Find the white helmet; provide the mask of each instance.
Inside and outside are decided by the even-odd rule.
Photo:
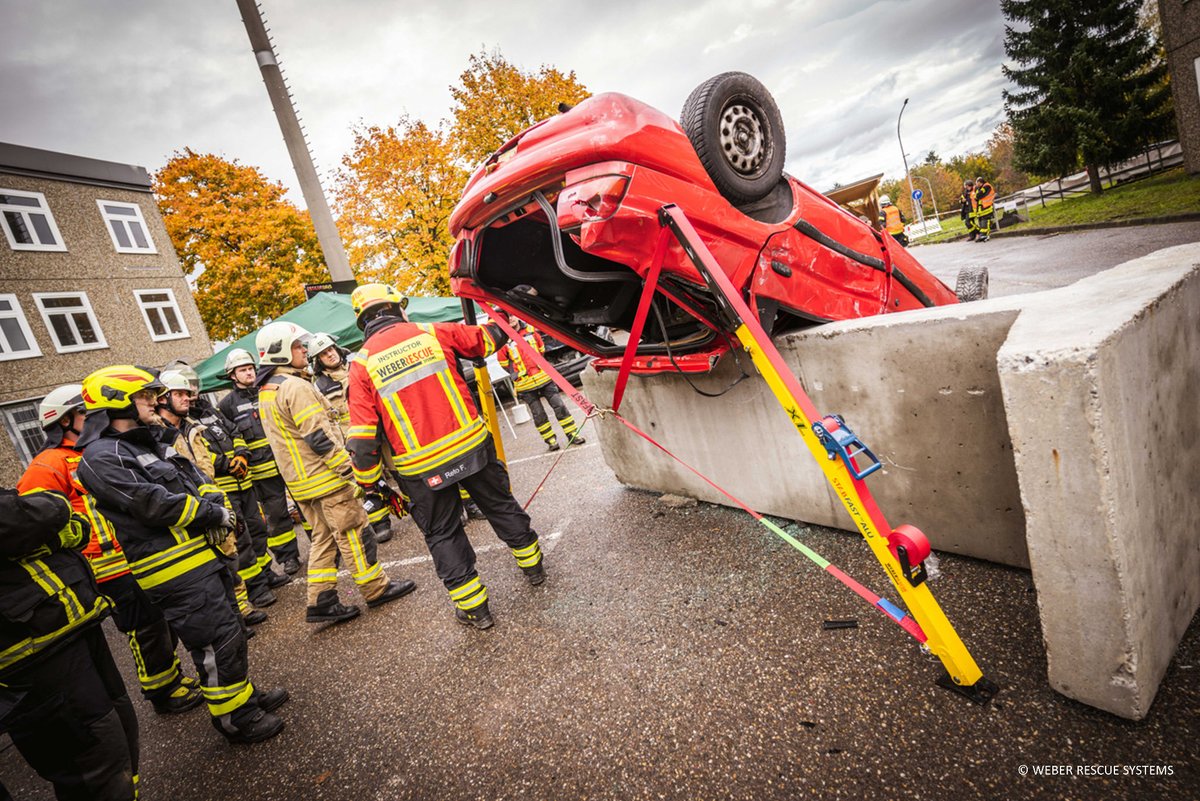
[[[82,384],[69,384],[54,389],[39,403],[39,418],[43,429],[47,429],[75,410],[84,410],[84,402],[82,396]]]
[[[195,394],[191,382],[186,374],[182,370],[176,369],[165,370],[159,375],[158,380],[164,386],[159,394],[174,390],[184,391]]]
[[[248,365],[255,366],[254,360],[251,354],[243,348],[234,348],[227,355],[224,364],[224,371],[227,375],[232,376],[233,372],[239,367]]]
[[[313,334],[311,338],[307,344],[307,348],[311,358],[315,358],[322,352],[327,349],[336,345],[336,338],[329,334],[324,332],[318,332]]]
[[[889,195],[885,194],[880,196],[879,200],[881,205],[887,205],[891,204],[891,200]]]
[[[164,366],[163,372],[170,371],[175,371],[182,375],[189,383],[191,392],[198,395],[200,391],[200,379],[195,369],[182,359],[176,359]]]
[[[289,365],[292,361],[291,349],[293,343],[298,340],[305,345],[310,336],[309,332],[296,324],[285,321],[274,321],[259,330],[255,341],[260,363],[264,365]]]

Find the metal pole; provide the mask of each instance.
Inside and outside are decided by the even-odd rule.
[[[938,210],[933,190],[929,179],[920,175],[915,176],[924,181],[929,189],[929,195],[934,208],[935,218],[940,217]]]
[[[911,177],[908,166],[906,154],[904,149],[900,132],[900,125],[903,112],[907,105],[909,99],[905,97],[897,122],[897,134],[906,173],[906,178],[910,192],[909,196],[917,215],[919,222],[923,223],[923,217],[921,210],[913,196],[913,190]]]
[[[336,292],[350,293],[357,285],[314,166],[308,146],[264,23],[259,5],[253,0],[236,0],[240,12],[287,147]]]

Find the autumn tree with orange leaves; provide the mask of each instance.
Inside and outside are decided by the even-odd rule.
[[[473,55],[457,86],[449,88],[456,103],[451,119],[434,128],[406,117],[391,126],[361,125],[356,128],[353,150],[343,158],[336,180],[336,206],[339,228],[351,265],[360,280],[387,281],[409,294],[449,295],[447,260],[453,242],[448,229],[449,218],[473,167],[515,134],[537,122],[558,113],[559,103],[575,104],[590,95],[573,75],[544,65],[536,72],[524,72],[495,51]]]
[[[315,231],[309,216],[286,199],[283,184],[267,180],[256,168],[215,156],[186,149],[176,153],[154,177],[154,191],[171,241],[194,288],[195,299],[210,337],[233,341],[305,300],[304,284],[329,280]]]
[[[468,176],[443,132],[428,128],[424,123],[403,117],[396,126],[360,126],[354,130],[355,141],[352,151],[344,157],[336,181],[336,201],[339,229],[350,261],[360,281],[381,281],[392,283],[407,294],[450,295],[449,278],[444,265],[453,242],[446,224]]]

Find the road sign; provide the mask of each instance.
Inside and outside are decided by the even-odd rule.
[[[915,201],[920,201],[923,196],[923,191],[918,189],[912,191],[912,196]]]

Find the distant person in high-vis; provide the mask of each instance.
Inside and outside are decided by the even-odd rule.
[[[507,370],[513,380],[517,398],[527,406],[539,434],[546,443],[550,452],[561,449],[542,402],[544,399],[549,405],[560,425],[566,445],[580,445],[585,443],[585,439],[577,433],[576,423],[563,401],[560,390],[548,374],[536,364],[526,360],[515,343],[509,342],[499,349],[498,363]],[[516,330],[537,353],[545,353],[545,345],[540,335],[530,324],[517,321]]]
[[[484,630],[492,626],[487,590],[475,568],[475,554],[463,527],[459,486],[464,487],[510,550],[531,586],[541,584],[545,577],[541,548],[528,516],[512,495],[509,478],[458,368],[458,358],[486,358],[508,340],[495,325],[417,324],[407,321],[407,299],[392,286],[368,283],[352,292],[351,303],[366,339],[348,371],[351,430],[348,446],[353,458],[355,477],[364,488],[378,485],[386,468],[397,476],[403,493],[409,498],[411,515],[424,534],[438,574],[450,595],[458,621]],[[391,450],[385,465],[385,445]]]
[[[901,245],[907,247],[909,241],[905,232],[906,220],[901,210],[893,204],[888,194],[879,197],[880,203],[879,221],[884,230],[894,238]]]
[[[989,238],[991,226],[994,219],[994,205],[996,193],[992,184],[981,176],[976,179],[974,186],[974,210],[975,224],[978,231],[977,242],[986,242]]]
[[[232,582],[216,547],[237,523],[220,490],[197,471],[192,463],[169,447],[178,433],[160,425],[154,409],[163,384],[145,368],[123,365],[100,369],[84,378],[82,394],[88,414],[79,442],[84,454],[77,474],[105,518],[111,522],[137,582],[159,608],[193,658],[213,726],[232,743],[253,743],[278,735],[285,723],[272,712],[289,698],[282,687],[261,693],[248,679],[247,637],[233,596]]]
[[[267,438],[289,492],[312,528],[307,577],[307,621],[313,623],[339,623],[357,617],[361,610],[355,605],[342,605],[337,591],[338,571],[336,557],[338,552],[370,608],[375,608],[413,592],[414,582],[406,580],[389,581],[381,565],[365,551],[362,533],[369,523],[354,482],[352,468],[335,410],[306,377],[308,331],[292,323],[278,320],[260,329],[255,340],[259,355],[259,410]]]
[[[977,238],[978,232],[975,219],[975,213],[974,182],[968,179],[964,181],[962,191],[960,195],[960,216],[968,235],[968,241],[973,241]]]

